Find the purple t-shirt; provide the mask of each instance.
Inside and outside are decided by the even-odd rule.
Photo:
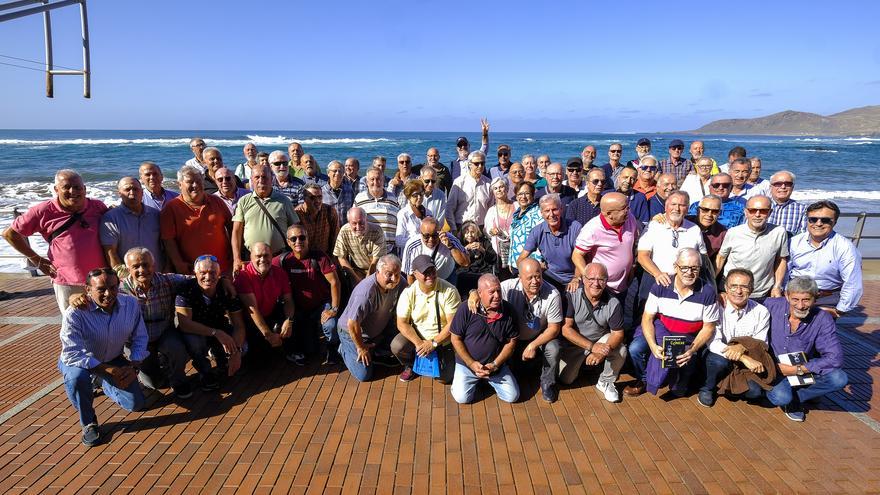
[[[472,313],[466,304],[460,305],[452,321],[450,331],[463,339],[465,347],[472,358],[481,363],[485,364],[493,360],[510,339],[518,337],[518,331],[513,319],[513,310],[506,301],[502,301],[501,318],[489,323],[484,315]]]
[[[568,284],[574,276],[575,267],[570,257],[575,247],[577,238],[582,226],[577,220],[570,220],[564,218],[558,234],[554,235],[545,221],[537,225],[530,233],[523,248],[527,251],[532,252],[538,249],[547,263],[547,269],[543,275],[559,283]]]

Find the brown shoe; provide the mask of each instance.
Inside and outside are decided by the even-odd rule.
[[[630,385],[627,385],[624,389],[624,394],[628,396],[633,397],[638,396],[646,392],[646,386],[644,382],[640,380],[637,380]]]

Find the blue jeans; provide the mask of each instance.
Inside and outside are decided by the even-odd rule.
[[[719,382],[729,374],[732,369],[732,364],[728,359],[723,356],[707,350],[705,358],[705,368],[706,380],[700,390],[702,392],[706,391],[715,392]],[[756,382],[749,380],[748,382],[749,390],[741,396],[750,399],[756,399],[762,396],[763,390]]]
[[[796,390],[789,384],[787,378],[780,375],[777,379],[778,381],[772,389],[766,393],[768,400],[773,404],[777,406],[785,406],[793,402],[804,402],[842,389],[848,384],[848,378],[845,372],[840,369],[835,369],[827,373],[820,375],[814,375],[815,380],[814,384],[797,387]]]
[[[213,372],[211,363],[208,357],[208,350],[212,348],[218,367],[225,366],[228,360],[227,354],[219,340],[215,337],[211,336],[206,336],[182,332],[183,339],[188,350],[192,358],[193,367],[202,375],[210,374]],[[224,331],[231,336],[233,332],[222,329],[218,331]]]
[[[104,394],[124,409],[131,412],[140,410],[144,404],[144,396],[138,380],[134,380],[126,389],[121,389],[116,386],[109,375],[83,368],[65,365],[59,358],[58,367],[64,378],[65,390],[70,401],[79,413],[80,422],[83,427],[92,424],[97,424],[97,418],[93,406],[93,388],[92,377],[96,374],[101,380]],[[121,356],[111,360],[108,364],[119,366],[130,365],[129,361]]]
[[[646,373],[647,363],[650,356],[651,352],[646,340],[640,331],[633,339],[628,348],[629,355],[633,366],[636,379],[644,382],[646,379]]]
[[[364,382],[370,380],[372,377],[375,365],[371,359],[369,366],[358,361],[358,356],[357,349],[346,327],[339,328],[338,334],[339,342],[338,351],[351,374],[357,381]],[[380,335],[378,341],[373,341],[376,345],[371,352],[371,358],[375,357],[377,349],[391,355],[390,344],[395,335],[387,330]],[[371,342],[365,339],[366,344]]]
[[[466,366],[462,363],[456,360],[454,376],[451,388],[451,392],[454,399],[457,403],[462,404],[471,403],[474,399],[476,388],[479,381],[484,379],[476,376],[471,369]],[[507,402],[515,402],[519,397],[520,391],[516,380],[507,364],[503,364],[497,372],[485,378],[496,392],[500,400]]]

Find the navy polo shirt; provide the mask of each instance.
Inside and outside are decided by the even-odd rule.
[[[483,364],[488,363],[495,359],[510,339],[518,337],[518,331],[513,319],[513,312],[511,306],[506,301],[502,301],[501,317],[490,323],[484,315],[472,313],[466,304],[460,305],[452,321],[450,329],[451,333],[461,337],[468,352],[473,359]]]

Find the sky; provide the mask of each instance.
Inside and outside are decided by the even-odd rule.
[[[355,130],[454,131],[478,128],[480,116],[489,117],[493,131],[552,132],[619,132],[688,130],[717,119],[756,117],[790,109],[827,115],[855,107],[880,104],[880,39],[875,28],[880,2],[749,1],[729,2],[452,1],[172,1],[90,0],[88,6],[91,43],[92,99],[82,98],[82,77],[56,76],[54,100],[45,97],[44,73],[0,64],[0,128],[93,129]],[[41,67],[5,57],[43,61],[44,49],[41,15],[0,23],[0,63]],[[56,65],[81,67],[79,8],[68,7],[52,12]]]

